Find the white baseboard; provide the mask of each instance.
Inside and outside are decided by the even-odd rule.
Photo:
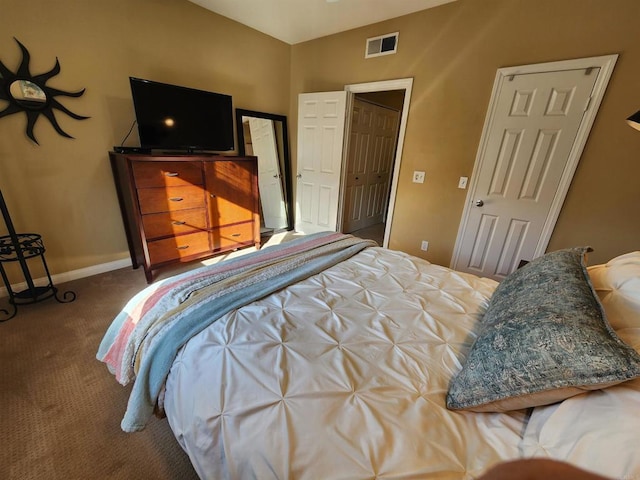
[[[102,273],[132,266],[131,259],[127,259],[119,260],[83,268],[67,272],[52,275],[53,284],[56,286],[62,283],[95,275]],[[28,288],[27,283],[22,281],[22,283],[12,284],[11,289],[15,292],[19,292]],[[48,285],[47,277],[34,279],[34,284],[39,285]],[[8,290],[4,287],[0,287],[0,298],[8,297]]]

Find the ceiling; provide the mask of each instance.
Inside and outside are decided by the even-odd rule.
[[[229,18],[289,44],[295,44],[386,20],[451,2],[456,0],[188,0],[225,17]],[[382,34],[391,32],[379,32]]]

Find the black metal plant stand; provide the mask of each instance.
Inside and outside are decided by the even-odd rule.
[[[0,274],[9,295],[9,300],[12,310],[0,309],[0,323],[12,319],[17,313],[18,305],[35,303],[53,297],[60,303],[69,303],[75,300],[76,294],[70,290],[63,294],[62,299],[58,297],[58,290],[53,284],[49,270],[44,257],[45,249],[41,236],[33,233],[26,233],[20,234],[16,233],[3,197],[0,190],[0,209],[9,235],[0,236]],[[4,267],[6,262],[19,262],[28,289],[14,293]],[[27,260],[38,256],[41,260],[49,283],[45,286],[39,286],[35,285],[28,267]]]

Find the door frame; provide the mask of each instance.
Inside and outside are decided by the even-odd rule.
[[[450,266],[455,270],[460,257],[462,241],[468,219],[471,212],[479,175],[482,168],[496,107],[504,82],[509,80],[513,75],[552,72],[593,68],[600,68],[591,96],[585,106],[585,111],[566,165],[562,174],[559,186],[554,196],[550,209],[534,252],[534,259],[544,254],[551,237],[592,126],[601,103],[618,56],[617,54],[527,65],[499,68],[497,71],[480,141],[460,222]]]
[[[339,229],[342,230],[345,190],[346,160],[349,152],[348,143],[350,139],[351,117],[353,106],[353,95],[357,93],[366,93],[391,90],[405,90],[402,112],[400,112],[400,122],[394,159],[390,190],[385,223],[383,247],[388,247],[397,192],[401,160],[410,104],[413,81],[412,77],[384,81],[380,81],[345,85],[344,90],[348,92],[346,110],[348,117],[345,122],[345,133],[343,149],[343,168],[341,174],[338,220]]]

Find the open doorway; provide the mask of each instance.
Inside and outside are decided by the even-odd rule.
[[[386,206],[382,213],[382,224],[378,228],[384,229],[384,237],[381,246],[388,246],[394,211],[404,139],[408,116],[413,78],[400,79],[348,85],[341,91],[300,93],[298,97],[298,132],[295,204],[295,231],[304,234],[326,231],[343,231],[346,200],[347,162],[351,136],[350,128],[355,96],[359,94],[399,91],[403,92],[399,124],[392,161],[386,183],[388,189],[379,197]]]
[[[391,182],[396,153],[401,114],[404,105],[405,89],[354,94],[348,128],[349,134],[348,148],[345,162],[344,195],[341,230],[345,233],[351,233],[362,238],[374,239],[379,245],[383,245],[391,188]]]
[[[381,246],[388,247],[392,223],[404,141],[412,92],[413,78],[403,78],[390,80],[348,85],[345,86],[345,91],[352,93],[352,99],[358,98],[392,110],[397,110],[399,114],[398,123],[392,150],[392,158],[389,168],[388,185],[382,197],[385,201],[383,221],[355,232],[356,235],[376,240]],[[339,225],[343,226],[343,219],[346,208],[346,188],[342,188],[342,207],[339,217]],[[353,117],[353,106],[356,101],[351,101],[347,108],[351,115],[346,118]],[[352,138],[349,125],[347,125],[348,140]],[[384,232],[382,242],[379,241],[381,229]],[[352,149],[347,141],[347,154]],[[343,180],[344,185],[347,180]]]

